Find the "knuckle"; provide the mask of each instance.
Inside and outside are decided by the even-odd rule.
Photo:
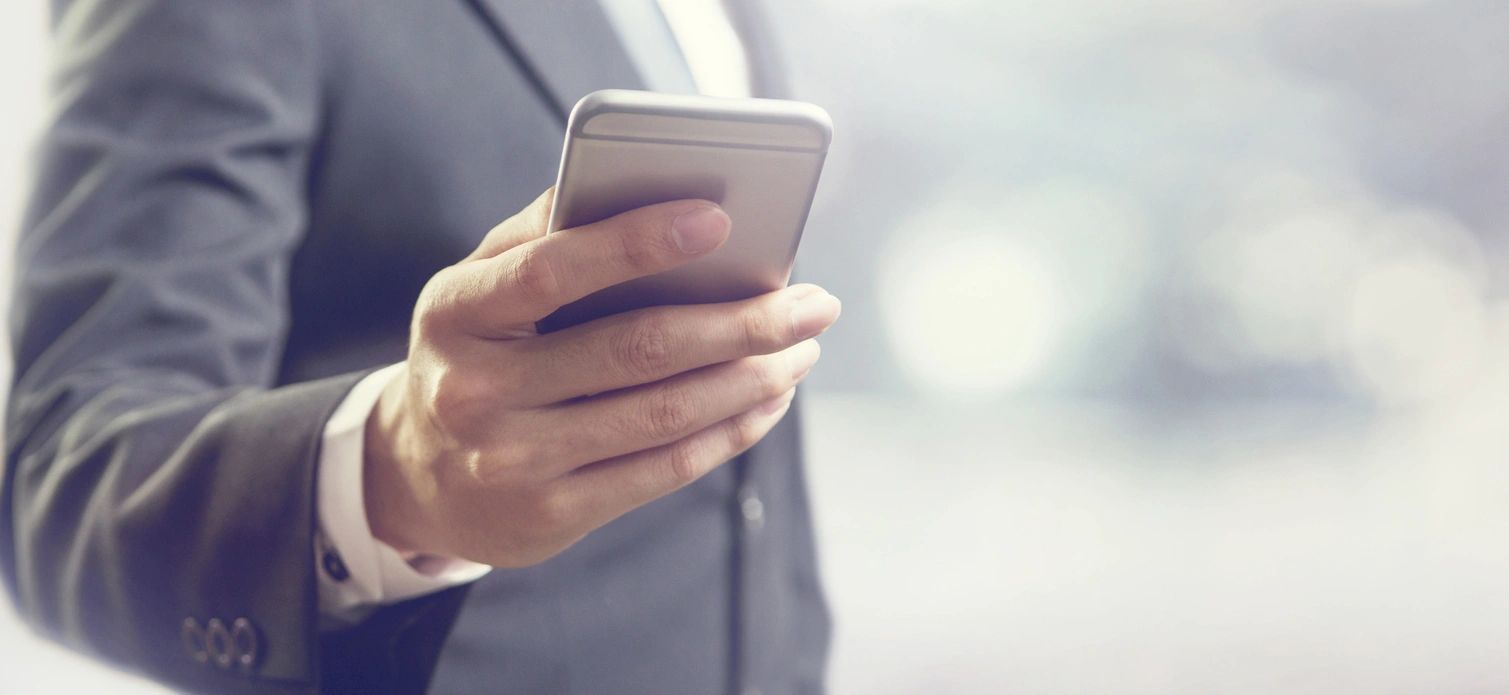
[[[430,407],[439,421],[448,423],[463,424],[471,420],[482,407],[489,392],[476,377],[458,370],[446,368],[433,378],[429,391]]]
[[[633,270],[646,271],[656,269],[660,264],[659,260],[662,255],[663,242],[660,241],[658,234],[651,233],[647,225],[637,225],[637,228],[616,236],[620,243],[620,253],[626,265]]]
[[[636,322],[624,334],[615,348],[616,357],[623,370],[631,377],[649,378],[663,374],[668,367],[671,359],[669,332],[664,323],[659,320],[647,318]]]
[[[434,274],[423,287],[415,304],[412,327],[416,336],[430,337],[441,334],[446,330],[448,324],[447,317],[456,302],[456,292],[454,288],[457,282],[457,272],[454,267],[447,267]]]
[[[686,431],[691,425],[695,417],[690,398],[683,390],[675,388],[662,389],[646,398],[643,414],[645,431],[653,437],[664,439],[672,438]]]
[[[443,343],[449,328],[449,323],[440,312],[432,310],[420,304],[416,306],[409,325],[408,347],[411,355],[422,346],[431,346]]]
[[[446,319],[444,312],[433,306],[431,302],[426,302],[422,298],[413,315],[411,326],[412,340],[425,341],[433,341],[446,333],[449,323]]]
[[[780,369],[778,360],[764,358],[751,359],[746,362],[746,367],[749,382],[757,393],[764,397],[775,397],[785,392],[789,387],[789,377]]]
[[[667,478],[674,484],[679,487],[690,483],[698,479],[702,473],[701,461],[703,457],[699,446],[693,441],[685,441],[668,449],[665,465]]]
[[[767,311],[751,311],[744,316],[742,323],[746,353],[751,355],[767,353],[789,341],[791,331],[780,327],[779,323]]]
[[[539,303],[548,302],[559,293],[559,278],[550,260],[537,245],[520,249],[507,274],[506,280],[509,287],[527,301]]]
[[[490,484],[494,476],[495,462],[492,457],[486,455],[480,448],[464,447],[449,453],[449,463],[466,476],[461,479],[466,481],[469,486],[474,485],[486,486]]]
[[[760,433],[756,417],[741,416],[732,419],[727,423],[725,431],[730,455],[736,452],[740,452],[754,445],[760,439]]]

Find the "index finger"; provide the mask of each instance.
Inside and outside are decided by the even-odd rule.
[[[528,365],[521,376],[519,395],[529,397],[523,404],[542,405],[653,382],[698,368],[749,356],[778,352],[822,332],[839,316],[841,302],[816,285],[801,284],[748,299],[725,303],[652,307],[621,313],[507,345],[510,361]]]
[[[472,333],[485,337],[510,334],[509,328],[542,319],[560,307],[606,287],[675,268],[713,251],[727,239],[732,222],[715,203],[699,200],[682,200],[643,207],[591,224],[550,234],[518,245],[495,256],[468,261],[454,269],[459,276],[453,307],[462,314]]]

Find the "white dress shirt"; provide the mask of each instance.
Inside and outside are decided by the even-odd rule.
[[[360,380],[328,420],[323,434],[317,479],[317,512],[319,527],[315,545],[320,609],[325,627],[336,627],[357,622],[377,606],[394,603],[478,579],[491,570],[488,566],[459,559],[428,556],[407,557],[374,537],[367,520],[362,479],[365,423],[385,386],[400,372],[400,365],[391,365]],[[603,7],[650,90],[673,92],[695,91],[712,96],[748,96],[750,88],[745,51],[720,0],[603,0]]]

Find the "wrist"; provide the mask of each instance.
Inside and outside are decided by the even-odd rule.
[[[387,384],[367,420],[364,433],[362,486],[366,517],[373,537],[405,555],[435,552],[432,534],[425,532],[429,525],[426,510],[431,508],[427,501],[435,497],[433,480],[426,481],[421,465],[415,465],[416,458],[411,453],[416,443],[415,430],[405,409],[407,373],[399,375]]]

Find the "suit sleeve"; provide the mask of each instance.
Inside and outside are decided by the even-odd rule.
[[[286,328],[289,259],[305,231],[307,171],[319,116],[317,48],[304,0],[56,0],[52,119],[39,147],[37,177],[17,250],[11,332],[17,369],[8,407],[0,566],[20,613],[44,636],[178,688],[214,692],[303,692],[319,687],[322,665],[313,554],[315,465],[324,422],[360,374],[272,389]],[[392,645],[393,637],[357,632],[347,643]],[[339,671],[357,669],[367,652],[347,647]],[[410,625],[423,611],[411,608],[392,624]]]

